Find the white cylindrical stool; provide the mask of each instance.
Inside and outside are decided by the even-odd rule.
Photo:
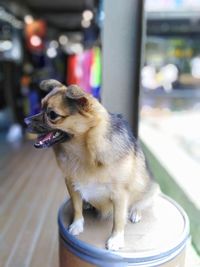
[[[69,200],[61,206],[58,216],[59,230],[59,237],[60,267],[89,267],[96,266],[109,267],[142,266],[151,267],[155,266],[170,267],[185,267],[185,257],[186,245],[189,238],[189,223],[186,213],[173,201],[164,195],[160,195],[152,208],[144,210],[142,214],[142,218],[140,222],[135,224],[128,222],[125,229],[125,247],[117,252],[109,251],[105,249],[105,243],[111,233],[112,225],[112,219],[101,219],[91,210],[84,211],[85,225],[84,232],[77,237],[72,236],[67,230],[72,218],[72,208]]]

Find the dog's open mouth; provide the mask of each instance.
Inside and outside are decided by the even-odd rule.
[[[69,134],[64,132],[60,130],[56,130],[54,131],[49,132],[45,134],[43,134],[38,136],[37,140],[34,145],[37,148],[47,148],[57,143],[63,142],[67,141],[70,137],[70,135]]]

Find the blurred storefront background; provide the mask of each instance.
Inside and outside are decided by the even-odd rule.
[[[200,106],[200,11],[200,2],[195,0],[171,0],[156,1],[146,0],[147,34],[145,46],[144,66],[142,70],[141,114],[143,119],[154,124],[158,127],[161,127],[163,131],[179,139],[180,144],[196,161],[200,161],[200,144],[199,140],[200,132],[198,125]]]
[[[200,2],[198,1],[177,0],[161,1],[156,2],[148,0],[146,1],[147,28],[147,36],[145,50],[145,66],[142,71],[142,84],[145,93],[148,93],[148,99],[144,98],[144,105],[151,101],[155,101],[155,106],[162,108],[168,108],[172,110],[191,109],[198,108],[200,77],[200,51],[199,46],[200,38],[199,21]]]
[[[76,83],[80,85],[88,92],[100,99],[101,95],[101,72],[102,68],[101,49],[101,40],[102,24],[104,16],[103,7],[103,1],[66,1],[59,0],[57,4],[51,4],[46,1],[23,1],[17,0],[15,1],[0,1],[0,85],[0,130],[5,133],[15,124],[14,132],[19,134],[22,130],[18,126],[23,126],[23,117],[37,113],[40,107],[40,100],[46,92],[42,92],[38,86],[41,80],[50,78],[57,79],[67,84]],[[150,0],[146,0],[145,5],[146,31],[145,44],[145,50],[143,54],[144,66],[142,70],[141,111],[142,117],[162,115],[168,115],[172,112],[181,111],[186,111],[194,113],[199,110],[200,88],[200,14],[200,3],[196,0],[161,0],[157,2]],[[8,140],[12,140],[12,134],[8,136]]]
[[[146,28],[145,54],[143,55],[144,63],[141,74],[142,90],[141,88],[140,136],[153,171],[154,175],[159,182],[163,191],[178,201],[185,209],[190,216],[192,238],[195,247],[200,253],[200,229],[199,225],[200,215],[200,203],[199,190],[200,182],[199,178],[200,170],[200,130],[199,126],[200,116],[200,2],[195,0],[160,0],[158,1],[146,0],[145,13],[147,21]]]
[[[23,121],[24,117],[35,114],[39,111],[41,98],[47,93],[40,90],[39,84],[42,80],[52,78],[67,84],[77,83],[86,91],[93,94],[95,97],[100,98],[101,78],[101,49],[100,32],[102,16],[101,9],[101,1],[64,1],[60,0],[55,3],[49,3],[49,1],[17,1],[0,1],[0,97],[0,127],[3,137],[7,136],[7,141],[13,142],[23,137]]]
[[[200,132],[198,125],[200,106],[200,2],[195,0],[162,0],[157,2],[149,0],[146,1],[147,33],[145,47],[144,66],[142,70],[142,76],[141,80],[142,84],[141,110],[142,118],[150,119],[159,127],[161,127],[159,117],[166,121],[165,125],[163,130],[176,137],[180,137],[180,143],[191,155],[196,160],[200,161],[200,144],[199,140]]]

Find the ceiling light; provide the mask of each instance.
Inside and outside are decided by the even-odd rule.
[[[55,48],[55,49],[59,47],[57,46],[59,46],[57,41],[56,40],[52,40],[51,42],[50,40],[49,46]]]
[[[90,10],[85,10],[84,12],[83,10],[82,16],[85,21],[89,21],[93,19],[94,16],[92,11]]]
[[[33,35],[30,39],[30,41],[31,45],[37,47],[41,45],[42,43],[42,41],[40,37],[36,35]]]
[[[26,24],[30,24],[33,23],[34,20],[32,16],[30,15],[26,15],[24,18],[24,20]]]
[[[64,46],[65,45],[68,43],[68,37],[65,35],[61,35],[59,38],[59,40],[60,44]]]
[[[71,51],[76,54],[79,54],[83,52],[83,48],[82,44],[78,43],[75,43],[71,45]]]
[[[57,56],[57,52],[55,48],[51,47],[49,48],[48,48],[46,53],[49,58],[55,58]]]
[[[0,44],[0,51],[7,51],[11,49],[13,45],[11,41],[9,40],[3,40],[5,41],[1,41]]]
[[[91,22],[90,21],[82,20],[81,23],[82,27],[85,28],[89,28],[91,24]]]

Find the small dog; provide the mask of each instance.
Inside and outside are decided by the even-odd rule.
[[[113,218],[113,226],[112,233],[106,243],[106,247],[111,250],[117,250],[124,246],[124,229],[128,216],[131,221],[135,223],[139,221],[141,216],[141,210],[150,205],[151,201],[160,189],[150,176],[147,170],[144,156],[136,140],[133,136],[126,121],[119,115],[110,114],[95,98],[85,92],[76,85],[71,85],[67,87],[55,80],[50,79],[42,82],[40,86],[46,90],[51,90],[42,101],[42,109],[41,113],[25,119],[29,131],[40,134],[35,144],[35,148],[44,148],[52,146],[58,163],[64,174],[66,185],[70,195],[74,211],[73,223],[69,227],[69,232],[75,236],[82,232],[84,227],[83,208],[83,200],[88,202],[105,216],[112,214]]]

